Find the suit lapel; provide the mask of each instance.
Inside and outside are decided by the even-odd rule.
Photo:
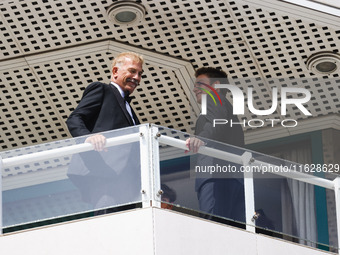
[[[125,105],[125,102],[121,95],[116,87],[111,84],[110,85],[110,86],[113,91],[116,98],[118,102],[120,107],[128,121],[130,126],[133,126],[134,124],[129,113],[128,112]]]
[[[140,123],[140,122],[137,116],[131,106],[132,113],[135,123],[135,125],[139,125]]]

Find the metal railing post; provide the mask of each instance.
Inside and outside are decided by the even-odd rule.
[[[159,149],[159,139],[158,141],[159,136],[160,136],[158,127],[154,126],[151,126],[151,144],[152,154],[151,152],[152,160],[152,167],[151,182],[153,190],[152,205],[159,208],[161,207],[161,196],[163,193],[161,186],[160,164]]]
[[[141,186],[142,200],[142,204],[143,208],[146,208],[151,206],[150,201],[152,197],[151,178],[151,165],[150,167],[151,162],[150,157],[151,159],[150,140],[150,130],[148,126],[143,125],[139,128],[140,136],[140,147],[141,179]]]
[[[337,231],[338,249],[338,254],[340,254],[340,177],[338,177],[333,181],[334,183],[335,200],[336,206],[336,213],[337,227]]]
[[[158,128],[153,126],[140,126],[140,150],[141,170],[142,198],[143,204],[143,208],[152,206],[157,207],[161,207],[160,198],[161,194],[160,181],[159,158],[159,145],[157,137]]]
[[[244,184],[245,206],[245,212],[246,226],[246,230],[255,233],[255,221],[254,217],[255,211],[255,206],[254,187],[253,174],[251,170],[250,172],[250,166],[252,162],[252,154],[249,152],[245,152],[242,156],[243,165],[245,170],[244,173]]]

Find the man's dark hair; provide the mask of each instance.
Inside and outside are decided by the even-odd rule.
[[[171,203],[175,201],[177,196],[175,191],[169,187],[165,184],[163,184],[162,183],[161,188],[163,191],[162,198],[168,198]]]
[[[206,75],[210,80],[211,84],[212,84],[217,81],[218,81],[222,84],[228,84],[228,77],[226,73],[222,70],[211,67],[200,67],[202,68],[198,68],[195,72],[195,75],[196,79],[199,75]],[[225,95],[227,91],[226,89],[221,89],[221,93]]]
[[[195,73],[195,77],[199,77],[198,76],[203,74],[209,77],[210,78],[218,78],[227,79],[227,74],[222,70],[211,67],[202,67],[198,69],[197,69]]]

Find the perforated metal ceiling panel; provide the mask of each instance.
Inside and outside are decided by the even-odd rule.
[[[288,116],[280,116],[280,105],[271,118],[293,118],[299,121],[339,114],[339,72],[323,77],[308,70],[305,62],[311,54],[321,51],[339,52],[340,29],[327,23],[327,14],[321,20],[305,19],[308,15],[312,17],[315,12],[307,9],[302,18],[288,12],[270,9],[248,1],[207,0],[203,1],[186,0],[168,1],[142,0],[147,12],[144,20],[134,26],[120,26],[110,23],[106,9],[113,1],[80,0],[76,1],[53,0],[35,1],[29,0],[0,1],[0,133],[0,145],[3,150],[71,137],[65,124],[66,118],[79,102],[83,90],[90,82],[99,80],[107,83],[110,77],[110,62],[119,51],[132,50],[142,53],[147,60],[141,86],[136,91],[133,106],[142,122],[154,123],[191,133],[195,121],[193,117],[199,113],[199,108],[192,99],[191,84],[194,69],[201,66],[212,66],[223,69],[229,74],[231,82],[239,87],[245,93],[248,86],[253,87],[253,105],[258,109],[269,109],[272,104],[272,86],[304,87],[311,92],[312,98],[305,107],[313,114],[308,119],[297,107],[288,109]],[[248,135],[266,132],[264,128],[258,129],[247,126],[245,130]],[[266,119],[246,111],[241,120],[248,120],[252,118]],[[285,7],[292,10],[296,7],[285,3]],[[277,132],[290,133],[284,127]]]

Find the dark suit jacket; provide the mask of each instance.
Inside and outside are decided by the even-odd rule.
[[[124,100],[121,96],[117,88],[110,84],[109,85],[98,82],[93,82],[85,90],[82,98],[79,104],[69,117],[66,123],[72,136],[74,137],[86,135],[99,132],[107,131],[134,125],[129,114],[126,109]],[[140,123],[132,108],[132,112],[136,125],[140,124]]]
[[[91,151],[73,155],[68,170],[68,176],[71,180],[81,191],[85,202],[90,195],[91,190],[98,188],[94,178],[101,178],[106,180],[114,186],[121,185],[122,183],[129,182],[133,179],[137,180],[139,162],[139,147],[135,143],[109,147],[107,152],[99,152]],[[107,138],[111,134],[104,132],[116,129],[132,126],[134,125],[126,108],[124,100],[116,87],[111,84],[105,84],[98,82],[93,82],[85,90],[82,98],[77,107],[68,118],[67,123],[70,132],[73,137],[82,136],[100,132]],[[136,125],[140,124],[139,119],[131,108]],[[77,142],[84,142],[84,138],[80,138]]]
[[[212,100],[208,95],[207,100],[207,115],[200,115],[196,122],[195,131],[195,135],[219,142],[228,144],[240,147],[244,147],[244,135],[242,127],[240,124],[234,124],[230,127],[230,119],[235,123],[239,122],[237,115],[233,115],[233,107],[229,101],[223,95],[219,94],[223,105],[218,104],[216,106]],[[226,165],[227,162],[214,158],[200,154],[197,157],[196,166],[216,166],[216,164],[222,165]],[[196,192],[200,188],[203,183],[208,180],[216,176],[207,173],[198,174],[196,180]],[[207,141],[207,146],[223,150],[227,149],[225,145],[214,142]],[[213,127],[213,119],[223,119],[229,122],[226,124],[219,124]],[[241,153],[241,150],[234,148],[229,148],[235,153]],[[233,178],[230,174],[227,178]],[[226,177],[225,175],[221,177]]]

